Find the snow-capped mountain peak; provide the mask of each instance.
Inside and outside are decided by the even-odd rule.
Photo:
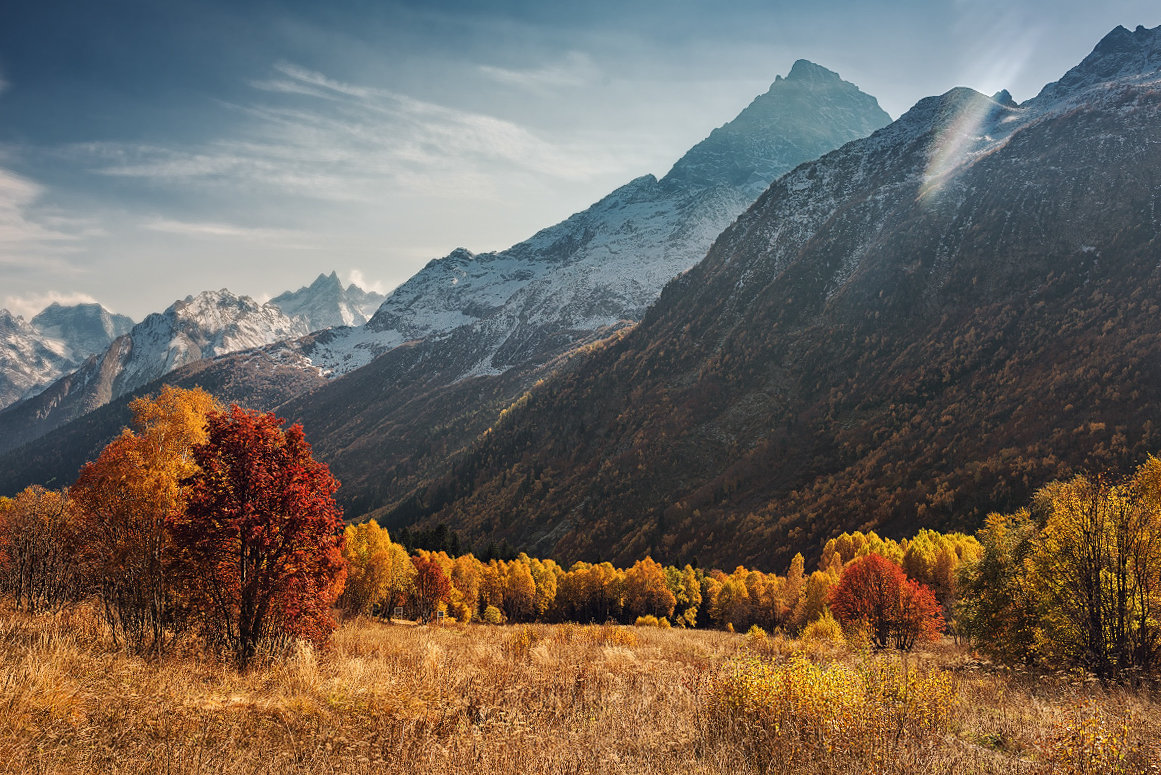
[[[317,366],[332,374],[344,374],[369,362],[376,355],[411,340],[457,336],[456,350],[464,375],[497,373],[585,340],[600,331],[640,318],[666,282],[701,259],[715,237],[758,197],[774,179],[803,163],[887,124],[891,120],[874,99],[827,69],[801,59],[732,121],[715,130],[683,156],[662,180],[646,174],[625,184],[585,210],[502,252],[474,254],[462,247],[428,265],[389,295],[364,328],[315,338],[303,345],[303,353]]]
[[[1084,91],[1093,86],[1111,81],[1129,78],[1136,80],[1153,77],[1161,70],[1161,25],[1151,29],[1139,26],[1132,32],[1122,26],[1117,26],[1100,41],[1089,55],[1057,81],[1046,85],[1033,101],[1040,103],[1059,100]]]
[[[382,294],[364,290],[353,284],[345,288],[333,270],[329,275],[321,274],[309,285],[292,292],[288,291],[272,299],[270,303],[278,307],[288,316],[302,319],[309,330],[314,331],[341,326],[356,326],[365,323],[385,298]]]
[[[111,313],[96,303],[66,306],[55,302],[28,321],[0,308],[0,408],[37,393],[60,376],[75,368],[89,356],[106,348],[110,342],[132,326],[132,319]]]

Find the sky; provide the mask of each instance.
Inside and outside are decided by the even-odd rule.
[[[966,85],[989,94],[1006,87],[1021,102],[1076,64],[1115,26],[1161,25],[1161,8],[1155,1],[901,0],[889,4],[831,0],[698,2],[691,0],[588,0],[582,3],[512,0],[486,2],[354,0],[209,0],[15,0],[0,7],[0,305],[28,318],[51,301],[92,301],[137,319],[201,290],[224,288],[264,300],[335,269],[343,280],[385,292],[458,246],[477,252],[506,248],[584,208],[633,177],[663,173],[689,148],[739,112],[800,57],[828,67],[875,97],[896,118],[921,98]]]

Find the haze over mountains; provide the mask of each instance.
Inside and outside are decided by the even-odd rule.
[[[349,518],[373,513],[390,526],[446,523],[473,538],[504,539],[539,556],[627,561],[647,553],[666,561],[775,566],[841,529],[975,528],[986,511],[1014,506],[1044,482],[1080,469],[1124,469],[1161,445],[1154,410],[1161,398],[1161,343],[1158,191],[1161,181],[1161,29],[1110,32],[1084,61],[1024,104],[959,87],[922,101],[890,125],[873,100],[822,67],[801,61],[737,118],[686,154],[663,179],[638,178],[588,209],[504,252],[476,255],[462,249],[432,263],[391,294],[363,326],[330,328],[178,369],[169,377],[185,385],[201,379],[243,399],[253,378],[255,404],[303,422],[316,452],[342,479]],[[0,493],[55,476],[62,482],[123,423],[125,397],[0,459]],[[0,413],[0,440],[44,420],[27,401]]]

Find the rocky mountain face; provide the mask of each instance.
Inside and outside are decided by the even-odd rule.
[[[130,330],[132,319],[111,313],[96,303],[65,306],[55,302],[27,322],[5,310],[0,310],[0,409],[37,393],[63,374],[74,369],[89,356],[103,350],[117,337]]]
[[[365,291],[352,283],[345,289],[334,271],[328,275],[322,274],[309,286],[305,286],[293,292],[288,291],[273,298],[269,301],[289,317],[302,319],[310,332],[345,326],[359,326],[365,323],[385,299],[385,295],[370,291]]]
[[[466,334],[465,326],[477,340],[473,348],[456,347],[464,354],[459,376],[496,374],[534,360],[542,361],[610,327],[638,320],[666,282],[701,259],[712,242],[776,177],[809,160],[884,126],[890,119],[873,98],[825,68],[802,60],[730,122],[688,152],[661,181],[650,175],[633,180],[585,210],[502,252],[477,254],[461,248],[430,264],[390,294],[364,328],[310,340],[302,349],[313,364],[333,374],[344,374],[368,363],[374,356],[406,342]]]
[[[239,297],[224,289],[220,291],[208,291],[176,302],[163,312],[151,314],[125,334],[117,338],[102,352],[87,359],[77,370],[58,379],[41,392],[0,412],[0,452],[14,449],[69,421],[193,362],[304,335],[308,326],[300,319],[290,319],[272,304],[259,304],[249,297]]]
[[[1161,29],[1116,29],[1078,66],[1023,105],[960,88],[922,101],[892,125],[784,175],[716,241],[705,260],[673,281],[635,329],[585,355],[517,401],[449,471],[379,516],[390,525],[439,522],[566,560],[578,558],[626,560],[649,553],[662,560],[780,567],[796,551],[817,555],[821,538],[847,528],[909,533],[917,526],[976,528],[989,510],[1015,507],[1046,481],[1075,471],[1127,468],[1161,445],[1155,407],[1161,404],[1161,213]]]

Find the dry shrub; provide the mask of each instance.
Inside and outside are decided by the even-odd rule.
[[[539,634],[530,626],[525,625],[514,628],[504,639],[502,643],[502,650],[507,656],[523,658],[528,656],[529,652],[541,639]]]
[[[585,639],[594,644],[605,646],[621,646],[632,647],[637,644],[637,635],[629,628],[616,625],[607,624],[598,626],[582,627]]]
[[[1134,766],[1141,754],[1130,741],[1130,732],[1133,726],[1131,713],[1119,719],[1112,719],[1091,701],[1084,701],[1066,713],[1049,735],[1043,747],[1044,772],[1068,775],[1118,775],[1145,771],[1143,767]]]
[[[823,615],[807,624],[803,629],[800,635],[800,639],[807,642],[840,645],[845,642],[841,625],[834,618],[828,610],[824,610]]]
[[[816,767],[879,766],[904,758],[911,759],[950,729],[957,706],[956,689],[951,675],[943,670],[921,671],[905,669],[900,663],[879,659],[852,666],[837,662],[822,666],[799,654],[780,664],[754,657],[734,660],[721,672],[708,697],[712,736],[738,744],[760,767],[775,770],[789,762],[810,763]]]

